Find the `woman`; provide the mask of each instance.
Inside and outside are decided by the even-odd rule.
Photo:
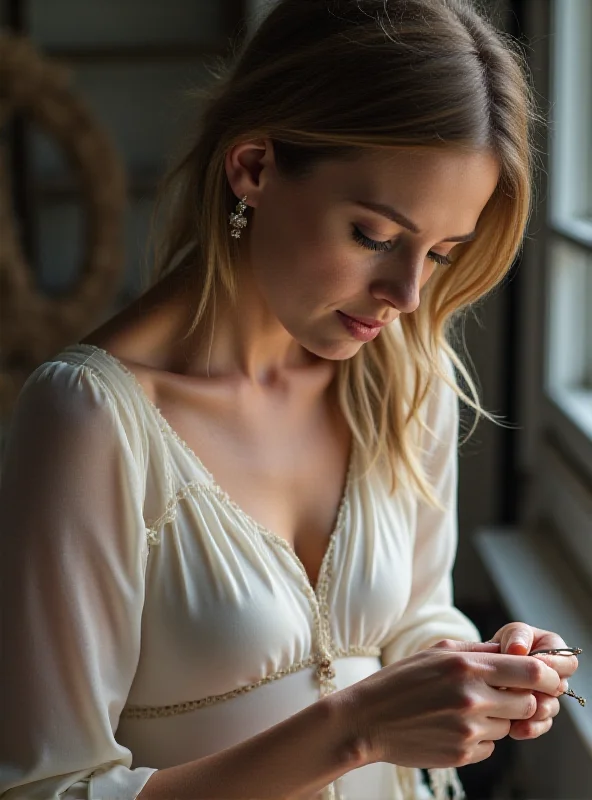
[[[565,680],[578,667],[575,657],[526,657],[532,647],[563,647],[560,636],[513,622],[487,642],[452,602],[451,571],[455,555],[458,395],[480,413],[473,385],[449,343],[455,318],[503,279],[520,245],[529,211],[531,161],[529,96],[518,58],[497,33],[462,0],[322,1],[280,1],[212,91],[195,142],[171,174],[165,199],[169,213],[151,290],[101,328],[35,370],[19,396],[7,447],[3,493],[2,607],[7,613],[4,719],[10,738],[3,749],[0,794],[6,798],[158,800],[162,798],[327,797],[402,800],[431,796],[420,771],[426,768],[436,797],[463,796],[454,767],[486,759],[502,737],[534,738],[549,730]],[[465,377],[471,397],[456,387],[453,366]],[[524,647],[511,645],[520,632],[526,635]]]

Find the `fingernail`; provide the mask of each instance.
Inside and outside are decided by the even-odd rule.
[[[528,644],[525,640],[521,639],[512,639],[510,643],[508,645],[508,650],[514,647],[514,648],[518,647],[524,649],[524,650],[528,650]]]

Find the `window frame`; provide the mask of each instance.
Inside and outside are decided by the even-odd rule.
[[[590,381],[590,345],[571,348],[555,338],[570,332],[558,331],[557,319],[563,302],[563,320],[569,324],[565,309],[574,297],[582,304],[592,280],[588,274],[584,285],[576,267],[562,264],[558,253],[571,252],[590,259],[588,270],[592,270],[592,220],[579,215],[570,197],[569,170],[574,168],[574,109],[564,110],[570,98],[577,97],[573,81],[566,92],[575,55],[569,34],[581,30],[566,13],[567,4],[558,0],[548,0],[541,15],[542,4],[530,8],[526,33],[531,44],[527,55],[534,80],[536,96],[548,98],[549,123],[537,142],[542,158],[542,185],[524,248],[523,262],[525,299],[521,322],[522,346],[521,413],[526,433],[519,452],[519,466],[528,477],[527,489],[521,510],[521,521],[528,527],[543,530],[556,537],[588,585],[592,586],[592,385]],[[591,338],[589,312],[580,306],[580,326],[584,324],[587,337]],[[575,0],[570,8],[580,8],[592,18],[592,11],[580,0]],[[584,113],[587,104],[581,103],[575,110]],[[590,91],[589,106],[592,117],[592,95]],[[592,24],[589,35],[592,51]],[[587,204],[592,204],[592,190]]]

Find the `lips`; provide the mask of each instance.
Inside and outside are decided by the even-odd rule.
[[[368,325],[358,319],[345,314],[337,310],[337,315],[341,323],[351,336],[358,341],[369,342],[376,338],[380,333],[384,323],[377,325]]]
[[[370,328],[382,327],[388,324],[388,322],[383,322],[374,318],[363,317],[346,314],[343,312],[339,312],[359,323],[365,325]]]

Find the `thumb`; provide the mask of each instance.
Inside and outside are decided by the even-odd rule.
[[[504,626],[504,630],[497,633],[494,639],[499,637],[501,646],[501,652],[514,655],[528,655],[531,649],[533,642],[533,634],[531,629],[526,627],[522,623]]]
[[[500,648],[500,643],[496,642],[486,642],[460,641],[449,639],[444,639],[432,645],[430,649],[436,649],[451,650],[465,652],[487,652],[492,653],[499,652]]]

